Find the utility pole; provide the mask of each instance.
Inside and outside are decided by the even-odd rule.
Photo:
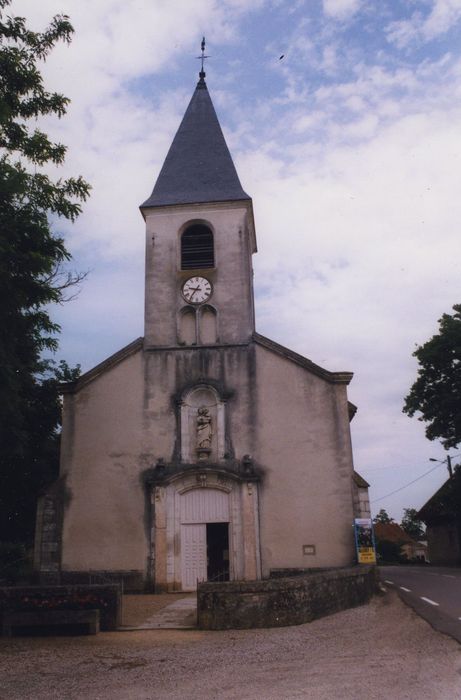
[[[450,478],[454,477],[453,476],[453,472],[451,458],[448,454],[445,460],[438,460],[434,458],[429,458],[429,461],[444,463],[446,462],[449,475]]]
[[[453,472],[452,467],[451,458],[448,454],[446,459],[447,463],[447,466],[450,478],[454,477],[453,476]]]

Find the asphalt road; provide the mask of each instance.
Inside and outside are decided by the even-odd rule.
[[[385,566],[380,568],[380,578],[386,587],[395,589],[403,600],[432,625],[436,629],[451,636],[461,643],[461,569],[444,567]]]

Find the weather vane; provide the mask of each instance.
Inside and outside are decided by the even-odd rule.
[[[209,55],[205,55],[205,48],[206,44],[205,41],[205,37],[202,38],[201,47],[201,55],[195,58],[201,60],[201,70],[199,74],[200,79],[204,79],[206,75],[206,74],[204,70],[204,60],[210,57]]]

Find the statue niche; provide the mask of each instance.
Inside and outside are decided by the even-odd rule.
[[[196,443],[196,449],[198,458],[200,461],[205,459],[210,456],[211,450],[212,438],[213,434],[212,427],[212,420],[209,409],[204,406],[197,409]]]
[[[210,460],[217,461],[224,459],[225,445],[224,422],[224,403],[214,388],[206,385],[200,385],[192,389],[185,394],[181,403],[181,457],[183,461],[191,463]]]

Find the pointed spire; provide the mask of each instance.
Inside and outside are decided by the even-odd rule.
[[[205,58],[205,44],[202,40],[202,69],[199,74],[199,79],[194,93],[170,148],[151,195],[140,208],[181,204],[244,200],[251,199],[243,190],[225,140],[205,82],[205,73],[203,69],[203,62]]]

